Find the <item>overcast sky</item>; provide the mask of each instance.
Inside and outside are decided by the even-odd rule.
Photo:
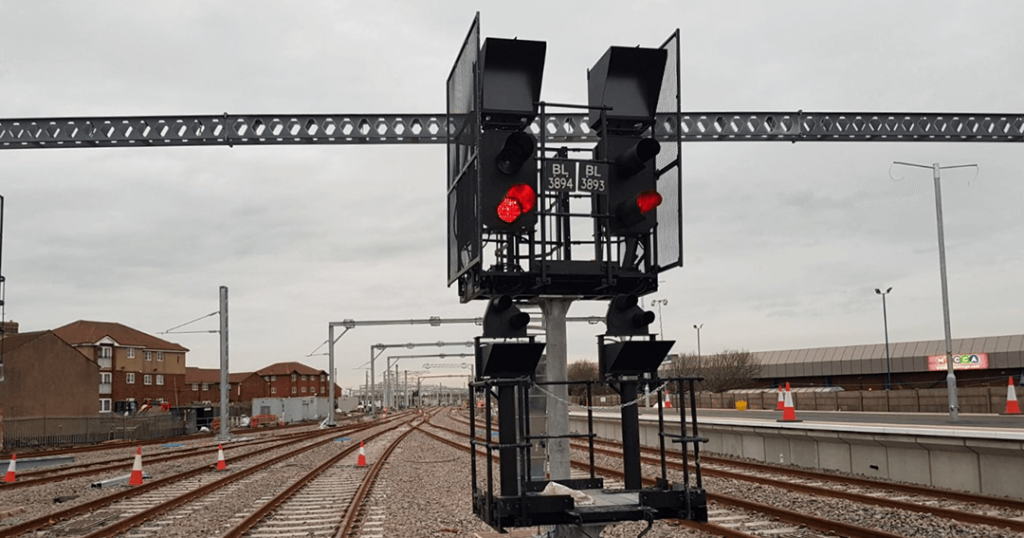
[[[488,2],[52,1],[0,0],[0,118],[224,113],[444,113],[446,78],[475,12],[480,10],[483,35],[548,41],[542,99],[554,102],[586,102],[586,72],[610,45],[656,47],[680,27],[684,111],[1024,112],[1024,42],[1020,41],[1021,2],[773,1]],[[6,316],[27,331],[55,328],[79,319],[118,322],[154,334],[217,310],[219,285],[230,287],[231,370],[247,372],[278,361],[298,361],[327,370],[327,356],[306,357],[326,339],[328,321],[481,316],[484,304],[459,305],[457,289],[446,287],[445,146],[391,145],[21,150],[0,151],[0,193],[6,198],[2,270],[7,279]],[[697,323],[705,355],[729,348],[753,351],[882,342],[882,305],[873,288],[894,287],[887,301],[891,342],[943,338],[934,196],[930,170],[890,168],[893,161],[979,165],[979,169],[945,171],[942,182],[953,338],[1021,333],[1024,316],[1024,155],[1019,144],[706,142],[684,145],[684,267],[666,272],[661,290],[646,299],[666,299],[661,321],[677,352],[695,352]],[[338,342],[340,385],[356,386],[374,343],[469,341],[479,327],[354,328]],[[189,365],[217,367],[219,342],[213,333],[162,336],[190,348]],[[569,360],[596,358],[596,336],[604,326],[570,325]],[[605,303],[576,303],[569,316],[604,315]],[[388,351],[385,356],[470,351],[451,347]],[[186,328],[216,329],[215,316]],[[439,361],[408,359],[402,367]]]

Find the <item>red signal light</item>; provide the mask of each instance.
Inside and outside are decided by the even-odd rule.
[[[645,214],[655,209],[660,206],[663,200],[662,196],[657,191],[651,190],[640,193],[637,197],[636,202],[641,214]]]
[[[512,223],[516,220],[523,214],[533,210],[536,203],[536,194],[533,188],[526,184],[516,184],[509,189],[504,198],[499,204],[497,208],[497,213],[500,220],[507,223]]]

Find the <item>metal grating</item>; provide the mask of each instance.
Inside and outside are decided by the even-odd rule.
[[[446,144],[449,134],[464,131],[461,114],[447,117],[443,114],[401,114],[239,115],[216,115],[0,119],[0,149],[41,149],[45,148],[313,144]],[[683,142],[740,141],[1016,142],[1024,142],[1024,114],[940,114],[817,112],[695,112],[680,115],[677,122],[674,114],[659,114],[655,134],[661,140],[679,140]],[[597,138],[590,128],[588,118],[582,114],[549,114],[546,123],[546,138],[549,143],[596,142]],[[540,127],[538,119],[528,129],[539,136]]]
[[[659,272],[682,265],[683,258],[682,239],[682,148],[679,139],[662,141],[662,148],[656,159],[656,165],[661,174],[657,181],[657,190],[663,197],[663,205],[657,209],[657,226],[655,235],[657,243],[655,263]],[[679,124],[681,97],[679,62],[679,34],[678,30],[661,46],[668,52],[661,89],[656,110],[659,121],[657,129],[673,132]]]
[[[478,109],[476,101],[477,67],[480,48],[479,17],[477,13],[447,81],[447,109],[448,197],[448,279],[449,286],[470,268],[479,263],[482,249],[482,242],[476,203],[478,184],[475,150],[478,136]]]

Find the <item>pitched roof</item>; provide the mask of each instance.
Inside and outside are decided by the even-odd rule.
[[[186,367],[185,382],[187,384],[199,383],[220,384],[220,368],[215,368],[211,369],[194,367]],[[229,384],[235,384],[240,383],[245,379],[255,374],[252,372],[243,372],[239,373],[229,373]]]
[[[5,354],[16,350],[31,342],[43,337],[51,337],[72,349],[76,352],[83,358],[95,364],[95,360],[88,356],[61,339],[51,330],[30,332],[8,334],[0,338],[2,341],[2,350]]]
[[[34,331],[36,332],[14,333],[5,335],[2,339],[3,340],[2,349],[6,352],[13,351],[26,344],[44,335],[49,331]]]
[[[249,377],[256,374],[253,372],[243,372],[241,373],[229,373],[229,383],[240,383]]]
[[[300,375],[318,375],[325,372],[308,366],[298,362],[280,362],[268,366],[255,372],[261,376],[272,375],[289,375],[294,372]]]
[[[106,322],[79,320],[53,330],[60,338],[73,345],[94,344],[106,337],[113,339],[118,345],[138,347],[154,350],[189,352],[187,348],[115,322]]]
[[[210,384],[215,383],[219,383],[220,379],[220,369],[208,369],[186,366],[185,380],[185,384],[206,383]]]

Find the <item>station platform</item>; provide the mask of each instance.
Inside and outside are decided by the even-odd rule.
[[[790,464],[806,468],[857,474],[863,476],[929,485],[949,489],[1024,499],[1024,486],[1017,477],[1024,476],[1024,416],[961,414],[957,423],[952,423],[948,414],[927,413],[797,412],[798,422],[779,422],[782,411],[750,410],[698,409],[698,434],[710,440],[700,448],[703,454],[740,457],[768,463]],[[594,412],[594,431],[599,437],[621,440],[618,410]],[[643,446],[659,446],[657,409],[641,408],[640,438]],[[586,411],[575,410],[570,413],[570,429],[578,434],[588,431]],[[679,410],[665,409],[666,431],[673,433],[679,432]]]

